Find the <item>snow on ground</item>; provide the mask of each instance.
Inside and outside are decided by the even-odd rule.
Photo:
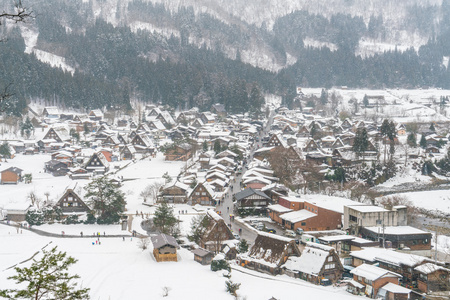
[[[422,208],[429,210],[434,210],[448,214],[450,214],[450,194],[448,190],[437,190],[435,191],[430,191],[412,192],[395,194],[395,195],[404,196],[413,203],[414,206]]]
[[[419,172],[416,171],[418,170],[413,170],[409,165],[403,172],[399,172],[396,176],[377,186],[378,187],[392,187],[403,184],[408,183],[419,183],[421,184],[430,183],[432,179],[432,177],[423,175]]]
[[[135,21],[130,23],[130,29],[135,33],[140,30],[145,30],[150,32],[153,33],[159,34],[167,38],[169,38],[173,35],[175,37],[180,37],[180,33],[178,30],[167,27],[163,27],[157,26],[147,22]]]
[[[29,204],[28,196],[32,191],[38,198],[46,199],[45,193],[49,192],[49,200],[56,200],[61,196],[66,188],[70,186],[72,187],[76,184],[81,185],[85,184],[89,181],[85,180],[73,181],[67,176],[61,177],[55,177],[48,173],[43,172],[45,163],[51,159],[50,155],[43,154],[33,155],[23,155],[19,154],[14,159],[10,159],[5,162],[1,162],[0,171],[4,170],[11,167],[17,167],[23,170],[22,174],[31,173],[33,178],[32,183],[28,184],[21,182],[16,185],[0,185],[0,193],[3,197],[0,197],[0,207],[14,207],[16,204],[20,206],[28,202]]]
[[[25,231],[21,234],[15,233],[11,227],[0,225],[0,238],[1,244],[6,246],[0,248],[0,287],[5,288],[13,288],[14,282],[6,278],[14,274],[14,270],[8,268],[29,258],[47,244],[51,243],[46,249],[57,246],[60,251],[65,251],[79,261],[68,270],[72,274],[77,274],[81,277],[80,282],[83,287],[91,288],[90,294],[92,299],[106,300],[127,299],[161,299],[164,287],[169,287],[169,298],[174,299],[224,299],[228,300],[233,298],[225,290],[225,279],[220,272],[211,272],[209,266],[203,266],[194,261],[192,253],[185,249],[179,249],[179,262],[167,262],[157,263],[151,254],[152,248],[144,251],[138,248],[138,238],[128,238],[100,238],[101,245],[92,245],[96,238],[47,238]],[[299,294],[308,299],[328,298],[339,299],[357,299],[340,288],[315,286],[304,281],[283,276],[275,277],[247,270],[243,273],[233,269],[231,281],[243,284],[237,293],[250,299],[268,299],[273,296],[279,299],[297,299]],[[29,266],[29,261],[18,266]]]
[[[36,58],[42,62],[46,63],[53,67],[60,68],[64,71],[69,72],[72,74],[75,72],[75,69],[67,64],[65,58],[49,52],[37,49],[33,49],[33,51],[32,51],[36,56]]]

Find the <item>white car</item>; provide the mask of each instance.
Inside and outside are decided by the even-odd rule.
[[[286,230],[284,234],[285,236],[289,237],[294,238],[296,237],[296,233],[294,231],[290,230]]]
[[[233,235],[236,240],[240,240],[240,238],[241,238],[239,234],[233,233]]]

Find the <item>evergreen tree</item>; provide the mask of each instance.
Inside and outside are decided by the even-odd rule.
[[[0,154],[5,160],[10,158],[11,157],[11,153],[9,143],[5,141],[0,145]]]
[[[357,129],[353,144],[352,149],[357,155],[358,156],[360,156],[368,149],[369,143],[367,132],[367,130],[363,127],[362,129],[360,128]]]
[[[249,246],[248,242],[244,239],[241,239],[238,245],[238,249],[239,253],[244,253],[248,251]]]
[[[153,222],[154,226],[162,233],[167,234],[174,234],[176,231],[176,226],[178,222],[174,214],[173,208],[166,203],[167,202],[162,202],[157,208],[154,215]]]
[[[90,199],[89,203],[94,211],[99,215],[98,222],[109,224],[117,222],[120,220],[120,216],[125,210],[126,201],[125,200],[125,194],[105,175],[104,177],[95,178],[85,187],[86,193],[85,197]]]
[[[203,152],[207,152],[208,150],[208,145],[206,141],[207,140],[205,140],[202,145],[202,148]]]
[[[21,129],[20,127],[21,133],[21,135],[24,136],[24,135],[29,139],[31,135],[32,132],[34,132],[34,127],[30,120],[28,116],[27,115],[25,122],[21,124]]]
[[[365,94],[363,98],[363,104],[366,108],[369,104],[369,100],[367,95]]]
[[[70,275],[67,271],[69,267],[78,261],[74,258],[69,256],[64,252],[57,251],[56,246],[49,251],[42,249],[42,258],[39,260],[34,259],[30,267],[14,267],[17,274],[7,278],[15,281],[23,289],[12,289],[0,290],[0,297],[11,299],[53,299],[64,300],[89,299],[89,288],[78,288],[74,280],[81,278],[77,275]]]
[[[429,126],[430,131],[435,132],[436,132],[436,131],[434,123],[431,123],[430,128]]]
[[[328,103],[328,92],[324,89],[322,89],[320,99],[321,104],[324,105]]]
[[[421,148],[426,149],[427,145],[427,141],[424,134],[423,136],[422,134],[419,144]]]
[[[264,105],[265,101],[265,100],[261,93],[259,88],[258,87],[257,83],[253,83],[252,88],[250,94],[250,98],[251,112],[254,113],[257,118],[261,115],[262,111],[262,106]]]
[[[414,133],[410,133],[409,135],[408,133],[407,140],[407,144],[411,147],[416,147],[417,145],[416,135]]]
[[[214,143],[213,147],[214,151],[216,154],[220,153],[222,149],[221,150],[221,145],[219,140],[216,140]]]

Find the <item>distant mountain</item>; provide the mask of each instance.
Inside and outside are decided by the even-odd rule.
[[[9,42],[2,45],[1,57],[0,84],[12,80],[18,87],[17,96],[22,104],[27,99],[41,99],[80,108],[111,106],[118,107],[130,107],[130,99],[165,103],[175,107],[198,106],[206,110],[214,102],[224,103],[231,111],[256,110],[250,99],[252,87],[260,92],[282,95],[288,105],[293,100],[295,86],[329,87],[335,85],[346,85],[352,87],[408,87],[429,86],[450,87],[450,82],[447,67],[450,48],[450,8],[446,1],[432,0],[378,1],[330,0],[305,1],[269,0],[165,0],[49,0],[30,3],[37,19],[27,24],[8,24],[2,27],[4,35],[9,37]],[[19,62],[27,64],[27,71],[17,67]],[[251,103],[242,106],[244,100]]]

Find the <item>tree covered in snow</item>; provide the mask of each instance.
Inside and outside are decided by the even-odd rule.
[[[48,299],[69,300],[73,300],[80,299],[84,300],[89,299],[89,288],[79,288],[76,282],[81,276],[75,275],[68,274],[68,268],[77,262],[75,258],[68,256],[66,252],[57,251],[57,246],[48,251],[44,249],[42,251],[42,257],[38,260],[34,258],[30,267],[14,267],[17,274],[7,278],[14,280],[19,287],[15,289],[10,289],[0,290],[0,296],[9,299],[37,299],[44,300]]]
[[[165,202],[161,202],[158,206],[156,210],[154,215],[153,222],[154,226],[162,233],[166,234],[173,235],[177,233],[177,229],[178,221],[174,214],[173,208]]]
[[[109,224],[117,222],[120,220],[120,216],[125,210],[126,201],[125,200],[125,194],[106,176],[93,179],[85,188],[86,192],[85,197],[89,199],[89,203],[98,216],[97,222]]]

